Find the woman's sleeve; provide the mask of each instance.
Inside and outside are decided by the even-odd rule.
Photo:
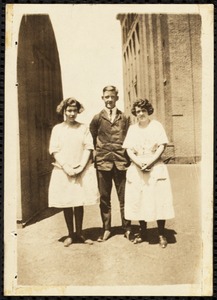
[[[157,140],[158,146],[164,144],[168,144],[169,141],[164,128],[161,123],[158,123],[157,138]]]
[[[60,150],[59,137],[58,131],[59,131],[57,127],[55,126],[52,130],[50,140],[49,149],[49,153],[51,154],[57,152],[61,151]]]
[[[134,137],[132,125],[131,125],[128,130],[126,137],[122,146],[122,148],[127,149],[132,149],[133,151],[134,143]]]
[[[92,136],[88,127],[86,127],[84,131],[84,139],[83,143],[84,145],[84,149],[91,150],[93,150],[94,149],[93,140]]]
[[[99,115],[98,115],[94,116],[94,117],[90,123],[89,129],[91,133],[93,140],[94,147],[96,147],[96,141],[98,133],[98,127]]]

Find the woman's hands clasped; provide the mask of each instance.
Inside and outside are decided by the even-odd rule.
[[[152,161],[145,159],[143,158],[145,157],[140,157],[136,155],[133,151],[134,150],[128,149],[127,148],[127,152],[130,158],[141,170],[145,172],[150,171],[151,171],[151,166],[152,168],[154,162],[152,159]]]
[[[134,161],[141,170],[147,172],[151,170],[150,164],[151,165],[148,161],[140,160],[142,159],[138,157],[137,156],[135,161],[134,159]]]
[[[82,172],[84,169],[84,167],[80,165],[78,166],[73,168],[75,175],[74,176],[78,175],[78,174],[82,173]]]
[[[141,166],[141,170],[144,171],[148,172],[151,171],[150,165],[146,163],[142,163]]]
[[[74,167],[74,168],[67,164],[64,164],[62,167],[65,173],[69,176],[74,177],[76,176],[82,172],[84,168],[83,167],[79,165],[80,166]]]

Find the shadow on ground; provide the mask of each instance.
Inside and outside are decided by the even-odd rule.
[[[83,231],[83,235],[84,235],[86,239],[91,239],[92,241],[96,241],[103,232],[101,227],[94,227],[92,228],[84,229]],[[150,244],[158,244],[159,242],[158,231],[157,227],[155,228],[148,228],[147,231],[147,237],[146,241]],[[177,234],[175,230],[169,229],[165,229],[165,237],[167,238],[168,244],[172,244],[176,243],[176,239],[175,235]],[[111,238],[117,235],[122,235],[124,234],[124,230],[119,226],[113,226],[111,230]],[[139,226],[137,225],[132,225],[132,231],[133,235],[135,235],[139,233]],[[65,242],[64,241],[67,237],[68,236],[63,236],[57,241],[61,242]],[[75,238],[75,243],[76,241],[76,236]]]
[[[62,211],[62,209],[56,208],[47,208],[45,209],[40,212],[25,224],[25,227],[32,225],[45,219],[49,218],[58,213]]]

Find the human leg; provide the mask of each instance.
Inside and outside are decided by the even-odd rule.
[[[158,230],[159,235],[163,235],[162,236],[164,235],[165,224],[165,220],[157,220]]]
[[[64,246],[67,247],[71,244],[72,244],[73,240],[72,241],[73,233],[73,209],[71,208],[65,208],[63,209],[64,217],[66,224],[68,232],[68,236],[65,240],[64,242]]]
[[[76,240],[79,242],[88,244],[92,245],[93,243],[93,241],[89,239],[87,239],[83,236],[82,231],[83,218],[84,212],[84,207],[82,206],[78,206],[80,207],[74,207],[75,222],[76,232]]]
[[[147,236],[146,237],[147,231],[146,233],[147,227],[147,222],[146,222],[142,220],[139,221],[140,227],[140,232],[136,237],[134,240],[134,244],[140,243],[144,241],[145,241]]]
[[[121,171],[114,167],[113,172],[113,176],[116,189],[118,197],[120,207],[120,211],[122,223],[122,226],[125,232],[125,236],[129,239],[130,239],[131,225],[131,221],[124,218],[124,203],[125,193],[126,175],[126,171]]]
[[[98,241],[104,241],[108,239],[110,237],[111,233],[110,234],[111,226],[111,199],[112,179],[112,171],[99,171],[98,169],[97,174],[98,180],[98,184],[100,196],[100,209],[103,226],[103,230],[104,232],[102,237],[99,237]]]
[[[164,234],[165,230],[165,220],[157,220],[158,229],[159,239],[159,244],[162,248],[166,248],[167,244],[167,240]]]
[[[111,171],[98,171],[98,181],[100,197],[100,208],[103,226],[103,229],[106,230],[110,230],[111,226],[111,199],[112,179],[112,175]]]
[[[77,236],[81,236],[82,234],[82,230],[83,218],[84,210],[83,206],[78,206],[80,207],[75,207],[74,210],[75,218],[75,222],[76,232]]]
[[[140,225],[140,229],[142,238],[145,239],[146,237],[147,231],[146,233],[147,227],[147,222],[146,222],[142,220],[139,221]]]

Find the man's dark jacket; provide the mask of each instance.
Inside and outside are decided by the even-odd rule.
[[[111,122],[108,118],[107,112],[103,109],[99,114],[95,115],[90,124],[90,131],[93,137],[94,144],[96,152],[95,155],[95,165],[98,170],[106,171],[110,171],[115,163],[117,169],[122,170],[126,170],[129,165],[129,159],[127,155],[126,150],[122,148],[122,145],[126,136],[128,128],[130,124],[130,119],[124,115],[121,111],[117,109],[117,113],[113,122]]]

